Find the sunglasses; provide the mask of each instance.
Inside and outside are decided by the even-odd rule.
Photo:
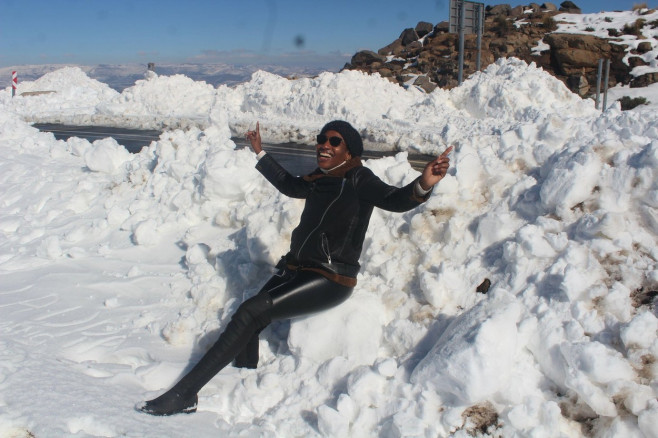
[[[320,145],[325,144],[328,140],[330,145],[333,147],[338,147],[343,141],[344,140],[340,137],[336,136],[328,137],[328,136],[324,134],[319,134],[321,135],[317,135],[317,144]]]

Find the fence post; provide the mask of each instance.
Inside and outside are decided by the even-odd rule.
[[[609,77],[610,65],[610,61],[608,58],[606,61],[606,68],[604,80],[604,93],[602,110],[605,111],[607,106],[608,83]]]
[[[596,93],[595,108],[599,110],[600,104],[600,98],[601,80],[603,61],[603,59],[599,59],[598,64],[597,82]]]
[[[14,97],[16,93],[17,85],[17,73],[16,71],[12,71],[12,97]]]
[[[463,71],[464,57],[465,23],[466,5],[466,1],[462,0],[460,3],[459,22],[459,57],[458,82],[460,86],[463,81]]]

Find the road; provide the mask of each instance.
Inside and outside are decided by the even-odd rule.
[[[54,124],[34,124],[33,126],[42,131],[52,132],[57,139],[67,140],[70,136],[84,138],[92,142],[99,139],[111,137],[126,148],[130,153],[138,153],[142,148],[159,139],[161,132],[156,130],[147,130],[92,126],[77,126]],[[316,167],[315,148],[309,145],[302,145],[294,143],[284,144],[263,144],[264,149],[271,153],[290,173],[301,174],[308,173]],[[429,160],[434,158],[428,155],[409,155],[408,161],[413,168],[420,171]],[[364,151],[363,158],[368,159],[390,156],[394,152],[372,151]],[[232,138],[237,147],[248,147],[248,141],[243,138]]]

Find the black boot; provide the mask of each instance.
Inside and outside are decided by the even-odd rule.
[[[271,322],[270,311],[272,303],[268,293],[257,295],[246,301],[239,307],[224,331],[216,342],[201,359],[177,384],[164,394],[157,398],[146,402],[138,409],[146,413],[153,415],[167,416],[179,413],[190,413],[196,411],[198,391],[239,354],[254,336]]]
[[[180,413],[191,413],[196,412],[198,400],[197,394],[194,394],[186,398],[173,390],[171,390],[157,398],[146,402],[138,408],[141,411],[152,415],[161,416],[167,416]]]
[[[235,358],[233,362],[233,367],[239,368],[256,369],[258,364],[259,358],[259,331],[251,338],[245,347]]]

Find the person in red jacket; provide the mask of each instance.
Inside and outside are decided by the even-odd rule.
[[[258,334],[273,321],[308,315],[334,307],[349,298],[356,284],[360,266],[358,261],[372,212],[375,207],[390,211],[401,212],[413,209],[428,199],[434,186],[448,173],[451,147],[426,165],[421,175],[414,181],[402,188],[386,184],[360,162],[363,149],[362,138],[356,129],[346,121],[336,120],[326,124],[317,136],[316,155],[318,168],[310,174],[302,177],[292,176],[263,150],[258,122],[255,130],[247,132],[246,136],[258,158],[257,168],[271,184],[284,194],[291,197],[305,199],[305,205],[298,225],[292,232],[290,250],[277,265],[278,272],[262,287],[259,293],[241,304],[216,342],[193,368],[169,390],[157,398],[143,403],[138,409],[151,415],[166,415],[195,412],[198,400],[197,392],[232,360],[237,367],[256,368],[258,361]]]

